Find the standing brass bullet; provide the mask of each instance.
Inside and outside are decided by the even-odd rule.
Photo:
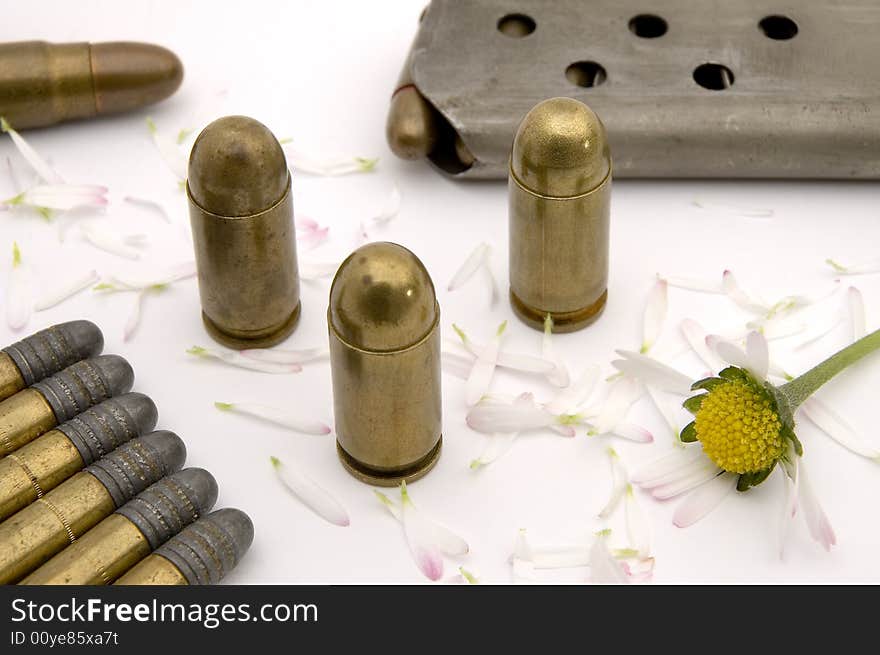
[[[203,321],[209,334],[220,343],[235,349],[269,347],[285,339],[295,329],[300,313],[300,293],[290,176],[283,150],[274,135],[261,123],[245,116],[229,116],[214,121],[203,130],[194,143],[189,162],[187,190],[198,274]]]
[[[0,353],[0,401],[41,380],[56,373],[80,360],[98,355],[103,347],[103,335],[97,326],[87,320],[76,320],[49,327],[3,349]]]
[[[357,478],[371,484],[390,486],[420,478],[432,468],[439,457],[442,442],[439,309],[432,280],[421,261],[407,249],[396,244],[379,242],[365,245],[354,252],[341,265],[331,286],[328,319],[338,454],[345,468]]]
[[[157,102],[171,95],[180,86],[183,76],[183,67],[176,55],[164,48],[151,44],[127,42],[53,44],[40,41],[30,41],[0,44],[0,112],[15,129],[22,129],[47,126],[64,121],[126,111]]]
[[[254,531],[250,518],[242,511],[232,508],[225,508],[213,512],[187,527],[137,564],[116,581],[116,585],[204,585],[217,584],[236,566],[252,543]]]
[[[527,114],[520,125],[514,140],[509,169],[509,256],[510,302],[518,317],[532,327],[542,329],[548,314],[557,333],[579,330],[597,319],[606,304],[607,293],[612,162],[604,126],[598,117],[583,103],[567,98],[554,98],[540,103]]]
[[[116,355],[104,355],[77,362],[57,374],[13,395],[0,403],[0,457],[7,455],[58,425],[73,418],[90,407],[110,398],[130,390],[133,383],[133,372],[127,361]]]
[[[152,430],[157,420],[157,409],[148,397],[138,393],[128,393],[98,404],[0,460],[0,522],[56,487],[71,476],[124,443]]]
[[[155,483],[94,527],[74,543],[56,555],[24,579],[20,584],[31,585],[108,585],[204,513],[209,512],[217,497],[217,484],[212,475],[203,469],[191,468],[178,472]]]
[[[44,496],[0,524],[0,584],[15,583],[83,535],[91,528],[146,488],[167,475],[180,469],[186,457],[185,446],[178,436],[168,431],[158,431],[130,441],[75,475]]]

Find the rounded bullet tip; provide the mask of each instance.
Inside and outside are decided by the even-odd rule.
[[[172,51],[158,45],[133,42],[108,42],[91,44],[90,52],[96,108],[99,114],[122,112],[158,102],[173,94],[182,83],[184,71],[181,61]]]
[[[394,351],[414,345],[428,334],[437,320],[436,296],[432,280],[424,265],[411,251],[395,243],[375,242],[363,246],[354,252],[341,264],[332,283],[329,302],[331,326],[340,338],[352,346],[373,351]]]
[[[212,474],[203,468],[186,468],[168,477],[188,490],[186,494],[195,509],[196,516],[200,516],[210,511],[216,502],[218,495],[218,486],[216,480]]]
[[[435,112],[414,86],[406,86],[397,91],[392,98],[386,125],[386,137],[389,147],[397,157],[407,160],[424,159],[432,152],[437,142],[438,130]]]
[[[254,529],[253,522],[247,514],[240,510],[233,508],[224,508],[211,513],[204,520],[213,524],[227,535],[233,547],[235,555],[235,563],[239,562],[252,544],[254,536]]]
[[[192,200],[203,209],[217,215],[235,217],[251,215],[265,211],[279,202],[287,191],[290,177],[286,160],[282,147],[270,130],[260,122],[246,116],[228,116],[216,120],[203,129],[194,143],[189,160],[187,187]]]
[[[186,459],[186,447],[182,439],[173,432],[165,430],[159,430],[146,435],[140,438],[140,443],[151,450],[154,454],[157,464],[161,466],[166,473],[180,470]]]
[[[120,355],[101,355],[96,357],[91,360],[101,373],[108,384],[109,390],[109,397],[113,397],[129,391],[132,388],[134,380],[134,373],[130,364]]]
[[[60,324],[57,326],[65,335],[76,353],[80,359],[84,359],[98,355],[103,350],[104,342],[104,338],[102,332],[99,327],[90,321],[86,320],[76,320]]]
[[[604,181],[611,171],[611,156],[604,126],[598,116],[586,105],[574,99],[560,97],[543,101],[530,110],[519,126],[514,140],[509,171],[523,187],[540,194],[553,197],[568,197],[580,195],[591,191]]]
[[[135,392],[129,392],[113,399],[111,402],[115,403],[123,410],[127,413],[134,423],[138,434],[145,434],[154,429],[158,419],[158,412],[155,403],[147,396],[141,393]]]

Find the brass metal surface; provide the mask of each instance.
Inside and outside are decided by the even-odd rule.
[[[0,456],[5,456],[53,428],[58,424],[52,409],[42,394],[35,389],[29,388],[21,391],[0,403]]]
[[[440,312],[431,278],[419,258],[401,246],[390,243],[370,243],[356,250],[341,265],[331,286],[328,319],[337,440],[340,457],[346,468],[360,479],[374,484],[393,485],[420,477],[436,462],[441,447]]]
[[[149,555],[123,574],[114,584],[119,585],[189,585],[187,579],[175,565],[165,558],[154,553]]]
[[[49,126],[59,122],[121,112],[157,102],[172,94],[180,85],[183,75],[182,63],[172,52],[155,45],[130,42],[100,43],[74,43],[52,44],[41,40],[0,44],[0,112],[15,129]]]
[[[78,451],[65,434],[57,430],[51,430],[37,440],[0,459],[0,522],[26,506],[83,468],[84,463]]]
[[[230,116],[216,120],[205,128],[195,142],[190,158],[187,188],[204,323],[210,335],[224,345],[238,349],[271,346],[285,339],[297,327],[301,306],[290,176],[282,148],[272,133],[258,121],[242,116]]]
[[[108,585],[151,552],[151,548],[147,540],[133,523],[119,514],[111,514],[80,538],[37,569],[19,583],[27,585]]]
[[[606,305],[609,261],[611,178],[611,157],[601,120],[585,105],[570,98],[554,98],[540,103],[523,119],[513,144],[509,178],[509,270],[511,307],[522,321],[537,329],[543,329],[546,316],[551,315],[555,332],[569,332],[583,328],[598,318]]]
[[[25,388],[26,384],[18,368],[8,354],[4,352],[0,352],[0,401],[4,400]]]
[[[90,473],[83,471],[75,475],[58,487],[0,524],[0,585],[16,582],[35,569],[78,538],[116,509],[113,499],[103,484]]]

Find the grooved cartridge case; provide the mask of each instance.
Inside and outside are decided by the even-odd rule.
[[[181,467],[185,458],[185,447],[179,437],[167,431],[158,431],[126,443],[66,481],[44,496],[4,521],[0,525],[0,584],[16,582],[80,537],[107,516],[150,485]]]
[[[174,536],[117,580],[116,585],[205,585],[218,583],[233,569],[245,554],[253,539],[253,525],[249,517],[242,511],[232,508],[224,508],[201,518]]]
[[[44,495],[74,474],[124,443],[153,429],[157,419],[156,408],[152,401],[142,394],[129,393],[98,404],[5,457],[0,460],[0,521]]]
[[[182,63],[173,53],[156,45],[128,42],[54,44],[41,41],[29,41],[0,44],[0,116],[4,116],[14,128],[22,129],[52,125],[59,122],[121,112],[157,102],[172,94],[181,84],[183,73]]]
[[[186,469],[158,481],[97,525],[24,579],[21,584],[36,585],[96,585],[109,584],[212,507],[217,498],[217,485],[212,475],[202,469]]]
[[[422,262],[410,251],[394,243],[372,243],[359,248],[342,263],[332,283],[328,313],[328,321],[338,454],[346,469],[361,480],[373,484],[389,486],[421,477],[436,463],[441,449],[440,312],[432,281]]]
[[[238,349],[271,346],[285,339],[295,329],[300,313],[300,293],[290,176],[283,150],[274,135],[258,121],[242,116],[229,116],[215,121],[206,127],[195,141],[190,158],[187,191],[198,275],[203,321],[209,334],[221,344]]]
[[[509,254],[510,302],[517,316],[530,326],[542,329],[548,314],[553,321],[553,331],[566,332],[581,329],[599,317],[607,301],[611,182],[612,164],[604,127],[598,117],[584,104],[570,98],[554,98],[540,103],[528,113],[521,123],[514,140],[509,169]]]
[[[90,407],[129,390],[133,383],[133,372],[127,361],[116,355],[104,355],[77,362],[56,374],[0,402],[0,456],[6,456],[57,425],[73,418]]]
[[[35,333],[3,349],[0,353],[0,400],[4,400],[19,391],[56,373],[80,360],[98,355],[103,347],[103,335],[97,326],[87,320],[78,320],[55,325]]]

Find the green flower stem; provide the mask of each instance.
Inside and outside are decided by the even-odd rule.
[[[792,412],[825,383],[851,365],[880,348],[880,329],[869,334],[843,349],[798,377],[778,388],[788,401]]]

